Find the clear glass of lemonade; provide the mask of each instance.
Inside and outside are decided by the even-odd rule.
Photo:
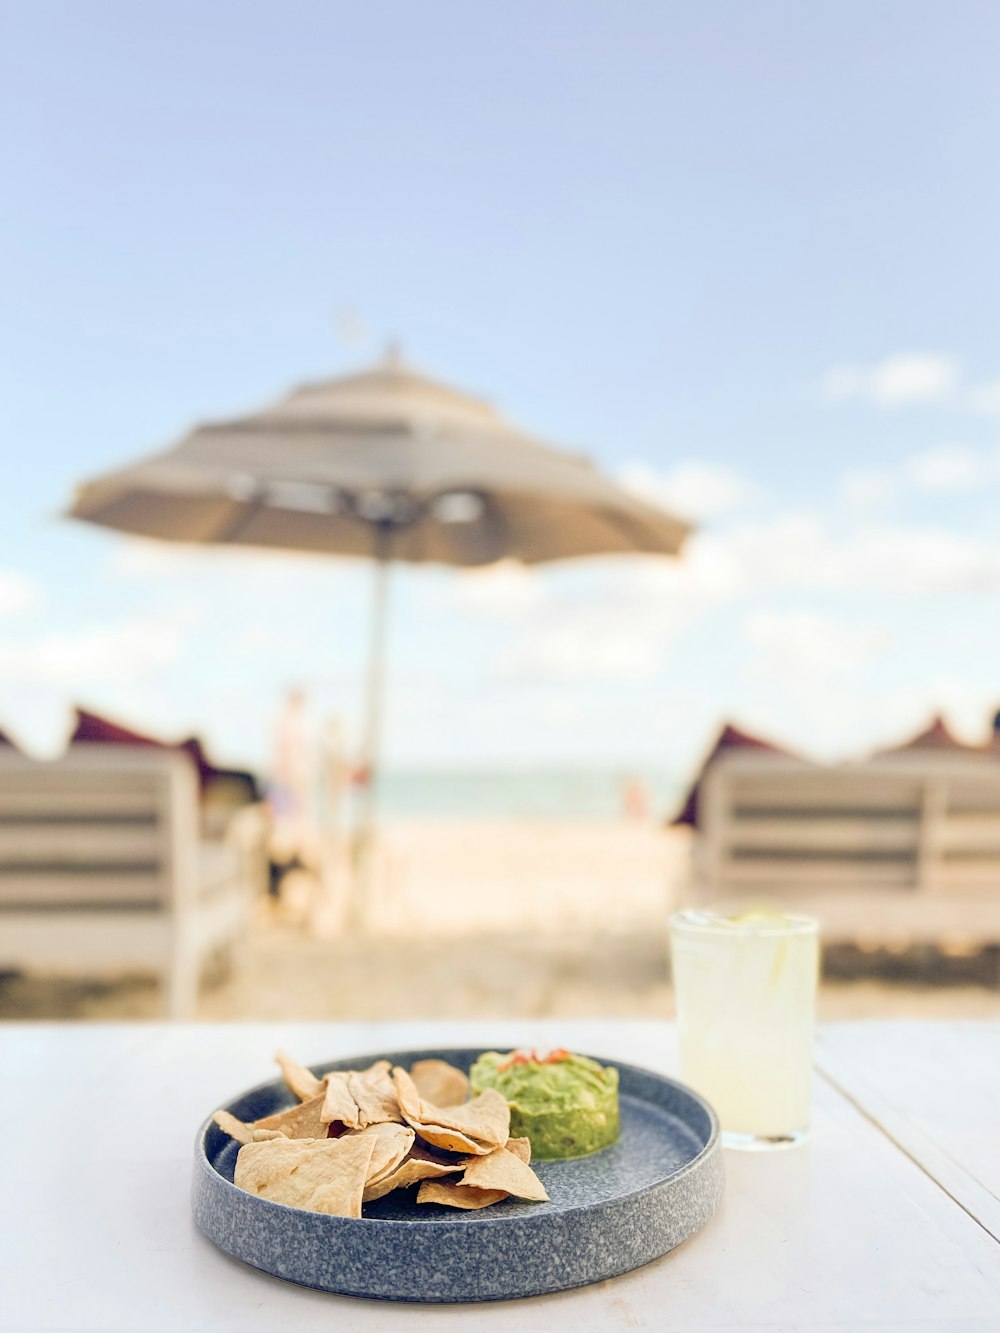
[[[786,1147],[801,1141],[808,1133],[819,950],[817,921],[813,918],[770,911],[719,911],[686,910],[670,919],[672,962],[683,1078],[712,1104],[720,1118],[725,1146],[752,1148]]]

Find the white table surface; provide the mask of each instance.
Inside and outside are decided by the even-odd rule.
[[[1000,1242],[1000,1023],[955,1022],[910,1024],[870,1022],[826,1026],[821,1032],[817,1055],[822,1072]]]
[[[1000,1326],[1000,1246],[986,1216],[995,1190],[1000,1102],[979,1071],[1000,1046],[1000,1025],[857,1024],[824,1029],[820,1038],[812,1140],[802,1148],[775,1154],[726,1153],[727,1190],[720,1211],[702,1233],[646,1268],[590,1288],[526,1301],[474,1306],[407,1306],[330,1296],[272,1279],[225,1256],[198,1234],[191,1220],[188,1196],[194,1134],[204,1115],[245,1087],[268,1077],[272,1052],[279,1043],[307,1062],[418,1045],[563,1045],[676,1073],[673,1031],[668,1023],[475,1023],[456,1024],[106,1025],[12,1024],[0,1028],[0,1076],[8,1109],[0,1222],[0,1328],[5,1330],[238,1331],[513,1329],[781,1330],[996,1333]],[[928,1163],[892,1137],[899,1120],[939,1153]],[[939,1180],[941,1158],[953,1163],[970,1184],[964,1197],[952,1178]],[[868,1088],[880,1106],[865,1107]]]

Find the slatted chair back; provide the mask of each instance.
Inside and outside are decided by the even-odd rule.
[[[37,762],[16,754],[0,754],[0,911],[134,913],[138,915],[181,912],[193,903],[196,894],[197,822],[197,783],[193,767],[184,755],[128,747],[83,745],[53,762]]]
[[[881,931],[933,940],[950,931],[988,943],[1000,943],[1000,762],[991,756],[908,756],[853,765],[821,766],[776,756],[735,754],[721,758],[707,774],[695,853],[695,872],[688,896],[691,901],[770,901],[814,912],[826,922],[830,938],[850,938]]]

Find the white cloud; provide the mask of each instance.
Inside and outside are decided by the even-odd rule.
[[[956,595],[974,592],[1000,590],[1000,547],[948,529],[899,525],[871,528],[861,533],[846,549],[843,564],[844,586],[912,595]]]
[[[823,376],[820,382],[821,391],[824,397],[835,400],[845,400],[865,395],[868,387],[868,378],[865,371],[856,365],[840,364],[829,369]]]
[[[932,354],[898,354],[889,357],[874,367],[870,375],[870,391],[873,399],[881,405],[892,406],[914,402],[940,401],[951,393],[957,384],[958,370],[956,361],[950,357]]]
[[[617,613],[605,606],[594,606],[554,617],[548,624],[536,626],[512,647],[503,661],[502,672],[506,677],[563,682],[611,680],[625,683],[651,679],[656,675],[662,663],[669,638],[669,629],[652,606],[643,614],[634,607],[622,608]]]
[[[666,471],[660,471],[638,462],[627,463],[618,474],[621,483],[636,494],[682,517],[695,520],[711,520],[745,507],[758,498],[760,489],[745,476],[726,466],[686,459]]]
[[[841,545],[834,541],[826,526],[815,514],[792,511],[764,522],[744,523],[721,533],[705,533],[703,543],[708,549],[702,560],[716,573],[716,586],[726,599],[767,589],[804,585],[833,587],[840,579]]]
[[[107,568],[113,576],[125,579],[147,579],[193,572],[204,567],[204,558],[201,548],[130,537],[115,544],[108,557]]]
[[[77,633],[49,633],[22,644],[0,643],[0,680],[10,684],[59,686],[77,690],[95,685],[131,684],[172,663],[182,654],[191,617],[183,612],[166,617],[145,619],[113,625],[97,625]]]
[[[0,570],[0,616],[9,616],[16,615],[37,605],[41,599],[41,590],[38,584],[28,576],[16,570]]]
[[[629,575],[637,592],[640,579],[656,581],[673,612],[685,604],[698,607],[785,588],[916,595],[957,594],[1000,588],[1000,546],[947,527],[898,522],[839,525],[807,512],[791,512],[768,521],[745,523],[724,531],[695,534],[687,557],[675,564]]]
[[[878,507],[892,499],[898,488],[897,478],[888,470],[868,468],[852,468],[843,474],[838,485],[839,496],[851,509],[866,510]]]
[[[884,652],[889,645],[889,637],[881,628],[844,622],[809,612],[780,613],[761,611],[747,616],[743,628],[745,637],[756,655],[753,666],[766,674],[779,679],[829,677],[856,670],[874,657]]]
[[[1000,378],[980,384],[971,389],[968,396],[969,404],[973,410],[988,415],[1000,415]]]
[[[910,456],[893,467],[848,469],[841,478],[837,488],[839,497],[849,508],[858,511],[873,510],[900,498],[907,490],[940,496],[965,493],[981,487],[1000,483],[1000,449],[979,449],[959,443],[945,443]]]
[[[113,577],[125,581],[158,579],[165,582],[171,579],[204,586],[207,579],[251,589],[259,584],[278,585],[284,582],[297,587],[306,578],[330,582],[361,562],[345,560],[341,562],[318,554],[235,546],[203,546],[157,541],[130,536],[116,545],[108,559],[108,569]]]
[[[512,637],[500,664],[504,677],[558,682],[651,680],[662,670],[679,640],[699,621],[724,607],[756,602],[782,592],[924,598],[1000,590],[1000,547],[939,526],[871,522],[844,528],[813,514],[792,512],[773,519],[695,533],[682,560],[610,565],[584,582],[567,584],[541,577],[531,600],[505,607]],[[752,622],[761,646],[766,635],[784,634],[800,663],[847,665],[863,642],[850,628],[837,636],[826,622],[797,616],[792,622],[764,620]]]
[[[997,475],[997,460],[981,452],[960,444],[947,444],[923,452],[911,458],[904,466],[905,475],[915,488],[932,493],[966,491]]]
[[[830,369],[820,382],[824,396],[838,400],[865,400],[882,407],[895,407],[909,404],[942,402],[948,400],[957,390],[960,369],[956,359],[950,355],[924,352],[900,352],[889,356],[871,366],[843,364]]]
[[[451,607],[460,612],[500,618],[522,615],[539,607],[545,598],[544,585],[535,571],[512,561],[504,561],[480,570],[459,571],[449,582],[449,600]]]
[[[652,679],[662,667],[673,645],[705,612],[739,594],[743,577],[725,541],[695,532],[681,560],[626,560],[589,573],[587,579],[545,579],[542,600],[519,617],[512,639],[501,661],[504,677],[555,682],[614,681],[625,683]]]
[[[733,534],[734,554],[744,571],[748,588],[785,587],[912,595],[958,594],[1000,588],[1000,547],[943,527],[897,523],[873,523],[841,531],[812,517],[790,515],[783,521]]]
[[[830,368],[819,381],[822,396],[835,401],[863,401],[885,408],[917,404],[934,404],[957,410],[990,416],[1000,416],[1000,377],[972,384],[962,375],[962,368],[957,358],[949,354],[926,352],[901,352],[892,354],[873,364],[841,363]]]

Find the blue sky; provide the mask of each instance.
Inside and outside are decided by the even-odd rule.
[[[45,3],[0,5],[3,539],[0,549],[0,724],[39,749],[57,745],[73,698],[168,735],[200,729],[223,757],[259,761],[267,754],[269,725],[287,684],[305,681],[317,711],[355,720],[366,625],[368,575],[353,564],[153,550],[58,520],[75,480],[170,442],[194,422],[254,408],[298,382],[365,364],[394,336],[417,367],[492,398],[517,423],[579,449],[702,524],[677,567],[628,561],[473,575],[403,571],[396,581],[387,734],[394,764],[625,762],[684,769],[725,714],[821,754],[851,754],[917,726],[939,706],[970,736],[1000,696],[1000,267],[997,263],[1000,12],[982,3],[685,3],[331,4]]]

